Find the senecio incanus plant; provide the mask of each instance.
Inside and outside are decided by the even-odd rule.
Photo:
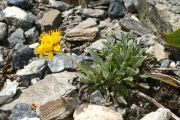
[[[115,43],[115,42],[106,43],[107,48],[104,52],[103,54],[104,58],[99,57],[97,53],[94,51],[90,51],[90,53],[94,61],[93,65],[84,64],[82,63],[80,64],[76,63],[78,67],[81,71],[82,72],[81,77],[82,82],[86,83],[90,87],[87,89],[91,92],[92,92],[97,89],[101,91],[105,96],[107,91],[108,90],[112,92],[116,95],[121,96],[119,95],[127,96],[127,88],[128,86],[132,87],[134,85],[133,82],[138,75],[140,74],[140,70],[139,68],[142,64],[145,59],[145,50],[136,44],[136,42],[131,39],[131,33],[126,34],[128,35],[122,35],[123,37],[122,42]]]
[[[36,48],[35,53],[38,54],[43,57],[46,56],[48,56],[51,60],[53,57],[54,53],[62,51],[61,50],[60,42],[62,38],[61,31],[59,30],[52,30],[47,33],[43,32],[40,36],[39,39],[40,45]]]

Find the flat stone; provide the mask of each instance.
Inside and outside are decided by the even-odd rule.
[[[24,36],[24,32],[23,29],[19,28],[15,30],[8,39],[8,40],[10,47],[13,47],[18,43],[22,44],[26,42],[26,40]]]
[[[103,10],[99,9],[93,9],[87,8],[89,9],[83,9],[82,14],[86,15],[85,16],[98,18],[102,18],[102,19],[106,17],[107,16],[107,12]]]
[[[5,84],[0,92],[0,105],[8,101],[9,99],[10,101],[15,94],[16,94],[17,88],[19,83],[16,81],[12,81],[8,79],[7,79]]]
[[[32,27],[35,22],[35,17],[30,13],[28,13],[22,9],[14,6],[12,7],[6,7],[3,11],[3,12],[5,16],[5,20],[6,20],[8,24],[13,25],[17,27],[20,27],[26,30],[32,28]]]
[[[50,101],[46,103],[40,107],[40,118],[43,120],[48,120],[55,119],[62,120],[66,120],[67,117],[72,114],[74,110],[78,105],[78,99],[74,98],[61,98],[56,100]]]
[[[148,114],[144,117],[141,119],[139,120],[170,120],[172,115],[171,114],[170,110],[169,110],[165,108],[159,108],[157,111],[153,112],[152,112]]]
[[[60,23],[61,19],[61,13],[57,10],[51,10],[45,13],[44,14],[44,15],[40,20],[41,25],[44,29],[45,31],[49,31],[47,30],[58,28],[61,22]]]
[[[4,23],[0,22],[0,41],[4,40],[5,36],[6,38],[7,30],[7,25]]]
[[[50,68],[51,72],[58,72],[62,71],[66,69],[72,69],[73,68],[73,64],[71,60],[72,59],[69,59],[62,55],[57,55],[55,56],[54,57],[54,58],[48,62],[48,67]]]
[[[90,97],[90,103],[98,105],[104,105],[106,102],[100,91],[97,90],[91,94]]]
[[[23,9],[27,10],[32,8],[32,0],[7,0],[8,7],[9,6],[16,6]]]
[[[144,36],[143,35],[151,33],[151,30],[147,28],[141,23],[131,18],[125,17],[127,18],[124,18],[120,20],[120,24],[123,30],[124,30],[128,31],[133,30],[134,33],[140,36]]]
[[[65,40],[70,41],[93,41],[96,36],[96,35],[98,31],[98,29],[97,24],[95,20],[91,18],[88,18],[88,19],[80,23],[79,24],[79,25],[74,28],[66,33],[65,36]]]
[[[38,108],[37,109],[46,103],[50,101],[52,101],[68,95],[75,91],[75,86],[72,86],[70,82],[71,81],[78,76],[75,75],[77,74],[73,72],[69,72],[65,71],[64,72],[53,74],[48,75],[42,80],[31,86],[26,89],[23,90],[19,97],[12,102],[4,105],[1,108],[5,110],[10,109],[12,109],[13,106],[19,103],[23,103],[30,104],[30,105],[33,103],[37,104]]]
[[[124,120],[122,115],[120,113],[116,112],[111,109],[107,107],[95,105],[88,104],[84,104],[82,105],[76,109],[73,116],[74,118],[74,120],[102,120],[103,117],[103,120]]]
[[[87,51],[90,49],[92,49],[100,51],[105,50],[107,48],[104,43],[105,43],[109,40],[105,39],[102,39],[98,40],[92,43],[86,50]]]
[[[38,117],[37,112],[36,114],[36,110],[33,110],[31,106],[32,105],[29,105],[25,103],[20,103],[18,104],[17,104],[13,107],[11,111],[12,113],[12,118],[10,119],[15,120],[19,120],[24,118],[27,117],[29,118]]]
[[[46,66],[45,65],[46,61],[43,59],[38,59],[40,60],[36,60],[32,62],[26,66],[22,69],[18,70],[16,73],[17,76],[22,76],[31,75],[43,73],[43,69],[44,70]]]
[[[70,6],[70,5],[62,1],[50,0],[49,0],[50,6],[59,10],[62,12],[68,10]]]
[[[177,14],[173,13],[172,9],[180,7],[177,5],[172,5],[170,4],[175,0],[169,0],[170,3],[164,0],[162,3],[162,0],[138,0],[139,4],[138,13],[139,19],[146,25],[150,28],[154,30],[154,31],[165,32],[169,32],[173,30],[174,31],[179,28],[180,28],[180,14]]]

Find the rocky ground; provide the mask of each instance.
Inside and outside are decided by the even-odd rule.
[[[117,41],[122,41],[121,32],[125,33],[133,30],[133,36],[139,45],[147,49],[146,52],[154,56],[156,62],[150,63],[151,67],[159,68],[180,69],[180,49],[167,46],[160,34],[162,32],[169,32],[180,28],[180,0],[91,0],[87,5],[79,3],[75,0],[65,0],[61,1],[49,0],[5,0],[0,2],[0,89],[0,120],[74,120],[150,120],[169,120],[174,119],[172,112],[177,116],[180,116],[180,93],[179,89],[159,81],[153,81],[149,79],[145,82],[141,82],[142,89],[136,88],[130,90],[127,98],[119,97],[117,101],[112,99],[110,105],[106,100],[100,91],[95,91],[89,95],[88,100],[79,95],[78,91],[82,88],[78,77],[75,65],[68,59],[62,55],[55,55],[51,61],[40,57],[34,54],[34,50],[38,44],[38,37],[42,32],[46,32],[53,29],[60,29],[63,35],[62,44],[62,51],[66,54],[72,57],[79,62],[84,61],[92,61],[92,59],[88,54],[88,49],[95,49],[99,52],[106,48],[102,42],[106,42],[109,36]],[[152,98],[165,107],[158,109],[157,105],[148,100],[139,93],[135,92],[137,90]],[[174,71],[163,71],[166,75],[171,75],[180,80],[180,70]],[[158,70],[153,71],[158,72]]]

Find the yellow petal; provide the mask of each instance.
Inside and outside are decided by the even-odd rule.
[[[53,53],[51,51],[49,54],[48,52],[48,56],[51,60],[53,57]]]
[[[59,52],[61,50],[60,45],[55,45],[57,46],[54,46],[53,50],[54,48],[54,52],[55,51]]]

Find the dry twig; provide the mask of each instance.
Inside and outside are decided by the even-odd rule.
[[[137,91],[132,91],[132,92],[137,94],[138,96],[142,97],[155,105],[159,108],[166,108],[164,106],[159,103],[154,99],[147,95],[141,92]],[[172,118],[176,120],[180,120],[180,118],[170,111],[172,115]]]

